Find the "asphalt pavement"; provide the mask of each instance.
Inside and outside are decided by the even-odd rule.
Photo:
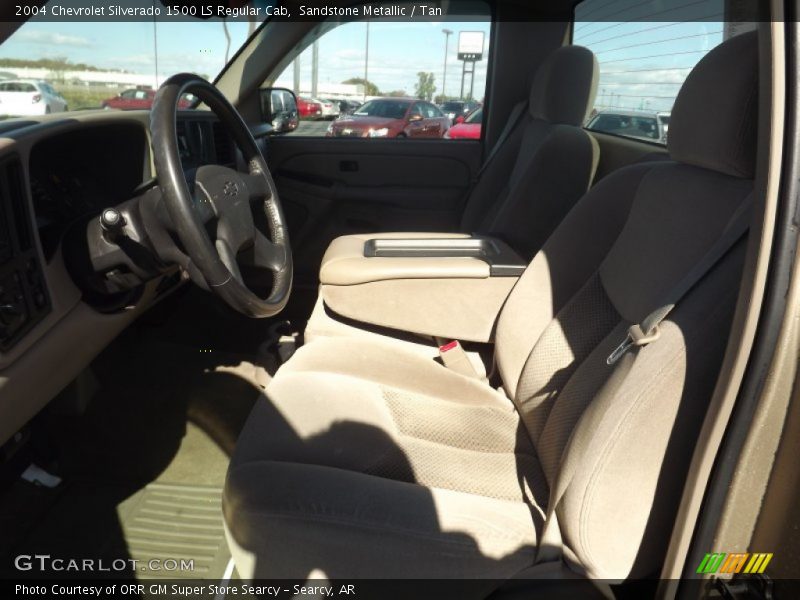
[[[312,136],[316,137],[325,136],[328,127],[331,122],[330,120],[322,120],[318,121],[306,120],[301,120],[298,127],[295,131],[289,133],[289,135]]]

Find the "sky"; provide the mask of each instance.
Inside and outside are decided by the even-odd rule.
[[[155,54],[154,41],[158,41],[158,72],[160,81],[177,72],[190,71],[213,77],[221,70],[225,63],[226,40],[221,21],[198,21],[159,23],[155,25],[151,22],[27,22],[8,40],[0,46],[0,57],[30,59],[65,57],[71,62],[88,64],[103,69],[119,69],[142,74],[155,74]],[[231,38],[230,57],[246,39],[248,34],[248,22],[230,22],[228,26]]]
[[[420,71],[433,72],[437,95],[441,94],[444,69],[446,36],[442,29],[452,30],[447,47],[447,69],[444,92],[450,96],[459,96],[461,84],[462,62],[457,59],[457,40],[459,31],[482,31],[485,35],[485,52],[482,60],[475,64],[474,98],[481,99],[484,95],[490,38],[490,22],[415,22],[370,22],[368,78],[383,92],[404,91],[413,96]],[[319,41],[319,83],[340,83],[352,77],[364,77],[366,46],[366,25],[362,23],[346,23],[325,34]],[[311,51],[309,47],[300,57],[301,82],[311,82]],[[278,79],[277,84],[288,87],[293,85],[293,69],[290,65]],[[469,88],[469,74],[465,82],[465,95]]]
[[[705,53],[724,39],[721,0],[694,3],[690,22],[667,22],[647,20],[620,23],[613,18],[642,19],[655,9],[635,0],[586,0],[578,9],[573,43],[589,46],[597,55],[601,68],[596,108],[631,108],[670,111],[675,95],[688,72]],[[158,83],[175,72],[192,71],[213,78],[225,65],[226,41],[221,21],[201,21],[160,23],[155,26],[149,22],[95,23],[28,22],[0,47],[0,57],[35,59],[61,57],[105,68],[155,75],[155,40],[158,44]],[[401,90],[413,95],[418,71],[433,72],[437,95],[442,93],[442,80],[445,51],[445,28],[455,31],[448,43],[446,95],[457,96],[460,91],[462,62],[457,59],[458,31],[483,31],[486,35],[484,59],[476,64],[474,96],[480,100],[484,95],[491,25],[487,22],[391,22],[372,20],[370,26],[368,78],[384,92]],[[352,77],[364,77],[366,30],[365,22],[345,23],[322,36],[319,42],[319,83],[340,83]],[[232,22],[228,25],[231,38],[230,56],[245,40],[249,31],[247,22]],[[301,82],[311,82],[311,48],[301,54]],[[293,72],[290,65],[276,83],[292,88]],[[651,4],[663,8],[663,1]]]
[[[30,59],[64,57],[72,62],[89,64],[100,68],[119,69],[142,74],[155,73],[155,40],[158,44],[158,73],[160,82],[173,73],[188,70],[214,78],[225,64],[226,40],[220,21],[198,21],[192,22],[157,23],[144,22],[78,23],[28,22],[0,47],[0,57]],[[413,95],[418,71],[434,72],[437,94],[441,93],[446,37],[441,30],[446,28],[453,31],[448,43],[447,94],[456,95],[460,92],[462,62],[457,59],[458,31],[484,31],[488,48],[490,23],[384,22],[375,19],[370,26],[368,78],[383,91],[404,90]],[[324,35],[319,42],[319,82],[338,83],[353,77],[363,77],[366,42],[366,26],[363,22],[343,24]],[[243,22],[228,23],[231,40],[230,57],[248,36],[248,24]],[[485,88],[487,56],[475,65],[475,96],[481,98]],[[301,81],[311,81],[311,48],[301,56]],[[290,67],[279,83],[291,87],[294,73]]]
[[[609,22],[598,22],[576,26],[573,42],[590,48],[596,54],[600,67],[600,76],[595,106],[599,109],[622,108],[663,111],[670,111],[677,93],[692,67],[711,49],[722,41],[724,24],[719,22],[670,23],[654,22],[617,23]]]

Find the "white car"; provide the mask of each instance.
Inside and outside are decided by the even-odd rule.
[[[29,80],[7,80],[0,82],[0,115],[7,116],[34,116],[67,111],[68,107],[65,99],[46,82]]]
[[[316,98],[312,98],[313,101],[321,105],[322,111],[318,118],[323,119],[335,119],[339,117],[341,112],[338,101],[334,101],[326,99]]]

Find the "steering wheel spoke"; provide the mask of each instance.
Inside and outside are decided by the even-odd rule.
[[[265,235],[256,229],[254,240],[254,261],[257,266],[267,268],[274,272],[279,272],[285,270],[288,265],[286,248],[283,245],[277,244],[268,239]]]
[[[239,174],[246,187],[250,200],[254,202],[260,202],[272,197],[272,195],[269,183],[263,173],[252,173],[248,174]]]
[[[221,260],[232,276],[236,281],[243,285],[244,283],[238,263],[237,258],[237,252],[223,239],[218,238],[215,242],[215,247]]]

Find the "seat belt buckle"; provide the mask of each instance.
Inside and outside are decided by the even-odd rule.
[[[474,378],[479,378],[478,374],[469,359],[459,341],[453,340],[439,347],[439,356],[442,362],[445,367],[467,377]]]
[[[649,333],[645,333],[638,324],[633,324],[628,330],[626,337],[620,345],[608,356],[606,361],[607,365],[613,365],[629,350],[633,347],[642,347],[656,340],[660,337],[660,329],[656,325]]]

